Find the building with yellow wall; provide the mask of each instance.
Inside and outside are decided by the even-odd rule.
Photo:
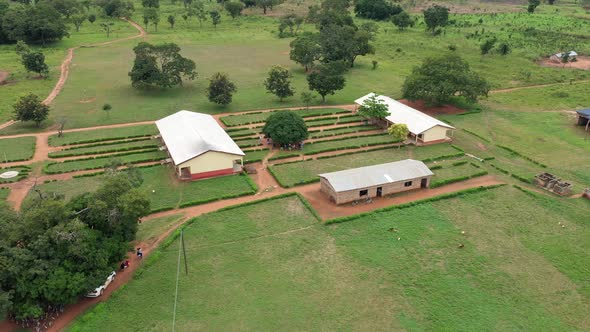
[[[172,162],[175,166],[175,170],[179,178],[185,180],[191,180],[231,174],[242,171],[244,153],[211,115],[183,110],[155,122],[160,135]]]

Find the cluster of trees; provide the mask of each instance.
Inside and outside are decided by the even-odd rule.
[[[168,43],[157,45],[153,45],[146,42],[141,42],[134,48],[135,56],[134,65],[128,74],[131,78],[132,86],[137,88],[156,87],[172,87],[178,85],[182,85],[182,78],[190,80],[195,79],[197,75],[195,62],[180,55],[180,47],[173,43]]]
[[[137,188],[142,182],[140,174],[135,170],[119,172],[115,170],[110,172],[96,192],[83,194],[68,201],[57,195],[43,193],[37,190],[34,198],[25,202],[21,212],[17,214],[6,206],[0,206],[0,294],[0,312],[7,312],[17,320],[41,317],[49,309],[75,302],[80,297],[104,282],[106,277],[125,256],[129,249],[129,242],[135,238],[139,218],[148,214],[150,209],[149,200]]]
[[[5,43],[11,43],[22,40],[32,43],[41,43],[44,45],[49,42],[59,40],[68,35],[68,30],[63,16],[56,8],[56,4],[52,2],[42,1],[35,5],[24,3],[10,4],[5,0],[0,0],[0,44]]]
[[[354,9],[356,16],[369,19],[378,20],[387,20],[403,11],[400,5],[391,2],[386,0],[356,0]]]
[[[270,137],[273,141],[273,143],[282,146],[301,143],[309,137],[308,129],[302,117],[297,113],[290,111],[281,111],[274,113],[268,117],[262,130],[262,132],[266,137]]]
[[[15,120],[22,121],[33,121],[39,128],[41,123],[41,122],[47,119],[50,110],[49,106],[44,104],[37,95],[30,93],[20,97],[18,101],[13,105],[14,112],[14,116]]]

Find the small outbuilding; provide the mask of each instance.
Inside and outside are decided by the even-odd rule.
[[[389,97],[372,93],[355,100],[355,104],[362,105],[368,99],[374,96],[388,107],[389,114],[385,119],[389,125],[396,124],[404,124],[408,127],[409,133],[408,140],[412,143],[419,145],[424,144],[431,144],[452,141],[454,127],[402,103]]]
[[[175,165],[175,170],[179,178],[183,180],[191,180],[231,174],[242,171],[244,153],[211,115],[183,110],[157,121],[156,122],[161,138],[170,157],[171,162]]]
[[[323,174],[319,174],[321,191],[329,197],[330,201],[339,204],[388,195],[400,192],[416,189],[429,187],[431,178],[434,174],[423,162],[410,159],[399,161]]]
[[[577,124],[580,126],[584,126],[586,131],[588,131],[590,126],[590,109],[586,109],[582,110],[579,110],[575,112],[578,114],[578,120]]]

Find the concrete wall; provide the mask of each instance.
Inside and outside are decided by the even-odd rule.
[[[428,176],[409,180],[391,183],[364,188],[360,188],[348,191],[340,192],[337,193],[332,187],[326,179],[322,178],[320,180],[320,190],[329,197],[329,200],[337,204],[342,204],[361,199],[366,199],[367,196],[360,197],[360,190],[368,190],[368,197],[372,198],[377,196],[377,188],[382,186],[382,196],[421,188],[421,181],[423,178],[427,179],[426,187],[429,187],[431,176]],[[404,184],[408,181],[412,181],[411,185],[406,188]]]
[[[440,126],[436,126],[431,128],[423,133],[423,141],[426,143],[433,141],[437,141],[444,140],[451,137],[447,136],[447,132],[451,129],[444,127]]]
[[[242,164],[243,156],[214,151],[210,151],[185,162],[180,164],[176,167],[179,171],[185,167],[189,167],[192,179],[199,178],[208,177],[233,173],[234,160],[239,160]],[[200,174],[205,176],[194,176]]]

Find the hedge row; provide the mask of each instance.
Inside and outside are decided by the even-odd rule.
[[[482,140],[488,143],[492,143],[491,142],[489,139],[485,138],[482,136],[474,132],[467,129],[462,128],[462,130]]]
[[[103,146],[124,144],[134,142],[142,141],[151,140],[151,137],[138,137],[140,138],[135,138],[119,140],[114,142],[101,142],[90,144],[85,144],[80,146],[70,147],[66,148],[60,151],[67,151],[75,149]]]
[[[361,126],[349,126],[345,127],[342,127],[324,130],[323,131],[319,130],[314,133],[327,133],[324,135],[316,135],[318,136],[311,135],[310,138],[315,138],[330,137],[335,136],[352,133],[356,133],[375,130],[379,129],[375,127]],[[350,129],[355,128],[358,127],[360,129],[343,132],[338,132],[330,133],[330,131],[340,131],[343,129]]]
[[[434,170],[441,169],[444,167],[441,165],[436,165],[428,168],[431,170]]]
[[[535,164],[543,168],[547,168],[547,165],[546,165],[535,160],[516,151],[506,146],[500,145],[496,145],[496,146],[522,158]]]
[[[139,152],[133,151],[114,155],[85,158],[80,159],[68,160],[61,162],[55,162],[44,165],[43,172],[46,174],[58,174],[79,171],[97,169],[105,167],[105,165],[96,165],[88,167],[78,168],[66,171],[52,171],[48,168],[53,165],[73,163],[82,161],[95,160],[108,160],[115,159],[119,157],[124,156],[144,153],[149,152],[156,152],[159,150],[155,150],[151,151],[143,151]],[[136,160],[132,162],[127,162],[131,164],[145,162],[158,161],[166,158],[164,155],[159,157],[153,157],[141,159]]]
[[[431,183],[430,188],[436,188],[445,185],[453,183],[467,180],[473,178],[483,176],[488,174],[488,172],[486,171],[482,171],[471,175],[463,176],[452,178],[442,180]]]
[[[481,166],[476,164],[472,162],[470,162],[470,165],[476,168],[481,168]]]
[[[441,156],[428,158],[421,160],[422,162],[426,163],[434,161],[438,161],[438,160],[455,158],[460,157],[465,155],[465,153],[464,152],[460,152],[456,154],[443,155]]]
[[[532,184],[532,179],[526,178],[516,174],[512,173],[511,176],[512,177],[517,179],[522,182],[529,184]]]
[[[534,197],[538,197],[537,194],[529,190],[523,188],[517,185],[513,184],[512,186],[517,189],[521,191],[530,196]]]
[[[77,175],[72,176],[72,178],[76,178],[91,177],[101,175],[105,173],[105,171],[100,171],[98,172],[89,173],[85,174]],[[136,169],[150,168],[151,167],[161,166],[162,165],[158,163],[158,164],[145,165],[137,166],[132,166]],[[127,169],[123,169],[124,172]]]
[[[6,179],[0,179],[0,184],[7,184],[17,182],[21,180],[25,179],[28,177],[31,170],[30,166],[24,165],[23,166],[19,166],[9,167],[0,168],[0,173],[4,173],[4,172],[12,170],[14,171],[18,171],[19,173],[16,178]]]
[[[460,161],[459,161],[452,163],[452,166],[460,166],[468,163],[468,161],[464,160]]]
[[[322,156],[315,158],[318,160],[344,156],[353,154],[377,151],[380,150],[385,150],[394,148],[391,146],[383,146],[385,147],[380,147],[368,149],[362,151],[358,151],[346,152],[341,154],[335,155]],[[397,149],[401,147],[401,148],[405,148],[407,146],[403,145],[395,148]]]
[[[293,153],[287,154],[275,156],[268,159],[268,161],[272,161],[277,160],[290,158],[298,156],[302,153],[298,152],[295,152]]]
[[[229,124],[227,121],[229,118],[234,117],[244,116],[264,113],[266,112],[248,112],[250,113],[245,113],[225,116],[220,118],[220,120],[225,126],[230,127],[260,123],[265,122],[267,118],[245,122],[241,122],[237,124]],[[310,114],[300,114],[301,118],[305,118],[318,116],[347,113],[351,112],[347,110],[337,109],[330,110],[330,109],[316,112],[315,113],[313,109],[309,109],[304,111],[311,112]],[[287,111],[293,111],[296,113],[300,112],[305,109],[301,109],[297,110],[275,110],[265,113],[271,114],[276,112]]]
[[[455,192],[432,197],[427,199],[419,200],[403,204],[391,206],[351,216],[342,217],[329,220],[324,224],[331,224],[340,223],[352,220],[359,219],[362,217],[368,217],[377,213],[385,212],[395,210],[407,208],[431,202],[463,196],[475,193],[489,190],[504,186],[506,184],[497,184],[499,185],[486,186],[482,186],[474,188],[467,189]]]
[[[380,133],[375,133],[377,134],[364,135],[360,135],[350,136],[332,139],[328,139],[320,141],[307,143],[304,145],[312,145],[320,143],[331,142],[335,142],[350,139],[366,137],[383,136],[388,136],[388,134]]]
[[[485,161],[493,160],[496,158],[493,156],[489,156],[491,157],[486,157],[482,159]]]
[[[328,152],[349,149],[368,147],[382,145],[386,145],[391,148],[391,144],[395,143],[397,142],[371,142],[373,143],[356,144],[342,147],[334,148],[328,148],[312,152],[304,153],[306,155],[313,155]]]
[[[65,146],[89,143],[101,142],[119,140],[137,138],[141,137],[148,138],[154,135],[156,133],[151,133],[153,134],[141,134],[124,136],[120,136],[108,137],[96,139],[84,139],[77,141],[75,141],[58,145],[52,145],[51,142],[51,138],[49,144],[51,146]]]
[[[507,175],[511,173],[510,172],[493,164],[490,164],[490,166],[496,169],[502,173],[507,174]]]
[[[58,151],[49,153],[48,156],[51,158],[59,158],[77,156],[91,155],[98,154],[120,152],[141,150],[145,149],[146,151],[155,147],[158,147],[158,144],[155,142],[151,142],[153,143],[143,145],[115,148],[98,151],[88,151],[80,153],[80,152],[76,153],[75,151],[77,148],[74,149]],[[65,151],[70,151],[71,150],[73,151],[69,153],[61,153]],[[128,141],[124,143],[129,143]],[[86,146],[83,147],[86,148]]]

